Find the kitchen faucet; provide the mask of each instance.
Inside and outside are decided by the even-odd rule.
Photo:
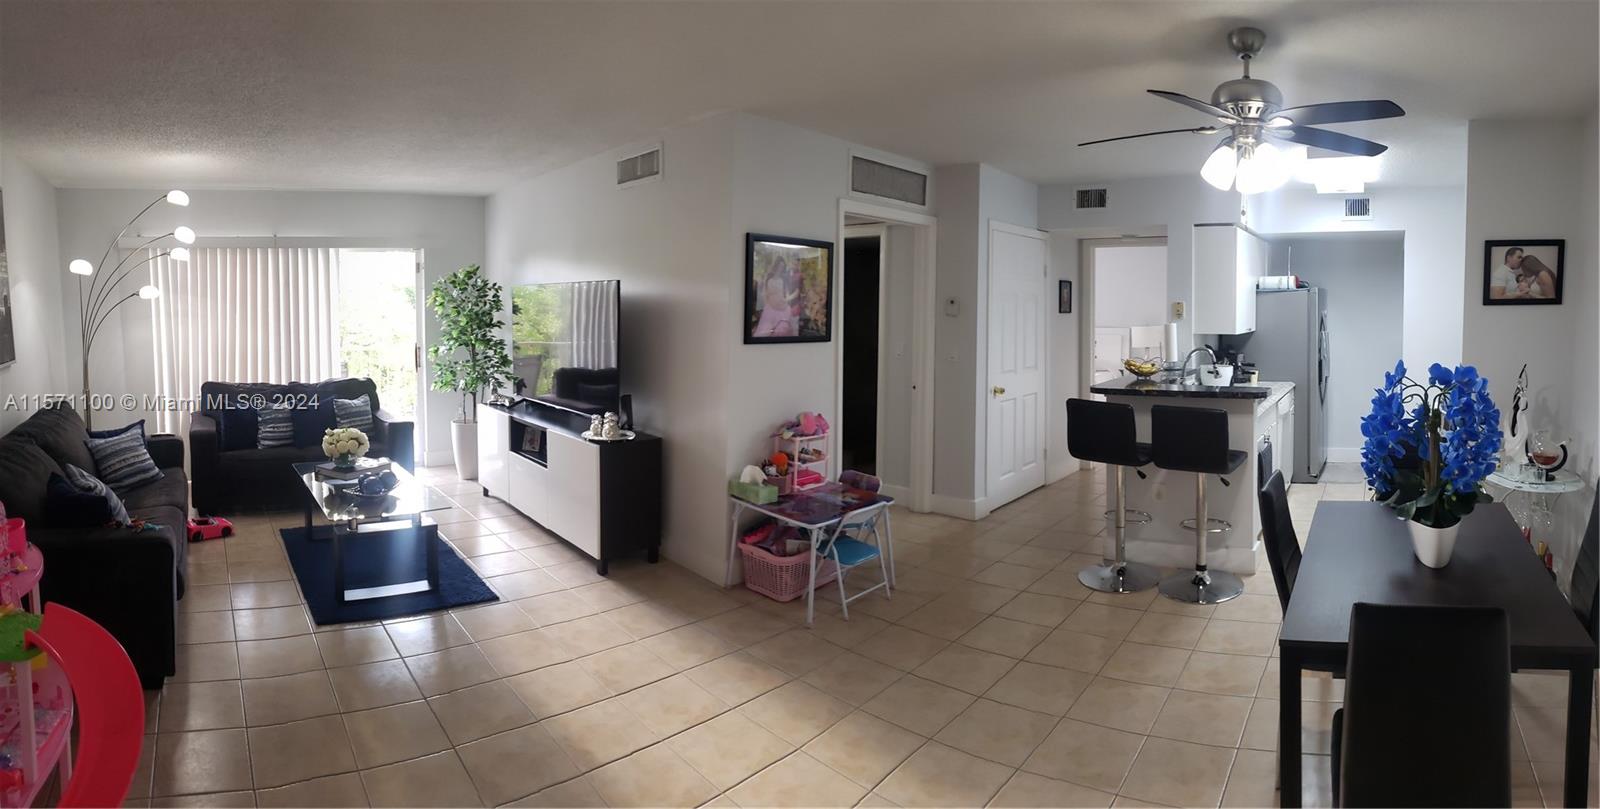
[[[1180,368],[1179,384],[1188,378],[1188,371],[1189,361],[1197,354],[1203,352],[1210,356],[1212,368],[1210,373],[1214,377],[1221,377],[1220,372],[1216,369],[1217,359],[1215,351],[1209,346],[1204,345],[1195,348],[1187,354]],[[1198,383],[1200,369],[1198,364],[1195,369],[1196,382]]]

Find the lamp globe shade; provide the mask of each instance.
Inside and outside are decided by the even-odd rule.
[[[69,272],[76,275],[85,276],[93,275],[94,267],[88,260],[82,259],[74,259],[69,264]]]
[[[152,300],[159,298],[161,295],[161,290],[157,287],[153,285],[144,285],[138,291],[138,295],[141,299]]]
[[[186,247],[175,247],[169,251],[169,257],[171,261],[186,263],[190,261],[190,250]]]
[[[190,199],[188,194],[181,190],[174,189],[168,192],[165,197],[166,201],[177,206],[184,207],[190,205]]]
[[[195,241],[196,237],[194,230],[186,226],[176,226],[173,236],[180,242],[186,245],[191,244]]]
[[[1201,167],[1200,174],[1207,183],[1219,190],[1226,191],[1231,187],[1234,181],[1237,167],[1237,156],[1233,146],[1226,143],[1217,147]]]

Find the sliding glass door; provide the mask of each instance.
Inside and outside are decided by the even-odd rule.
[[[339,342],[337,356],[342,376],[373,378],[382,408],[397,418],[415,422],[415,447],[425,447],[422,408],[425,399],[420,390],[418,316],[421,251],[388,249],[344,249],[339,251],[338,303],[336,309]]]

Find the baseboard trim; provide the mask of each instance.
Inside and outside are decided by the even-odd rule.
[[[910,504],[912,497],[911,489],[907,486],[887,483],[881,483],[880,492],[885,495],[894,498],[899,504]]]
[[[933,494],[930,499],[930,510],[934,513],[975,521],[987,517],[990,513],[986,498],[970,499],[964,499],[945,495]]]

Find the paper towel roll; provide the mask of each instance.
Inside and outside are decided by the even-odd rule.
[[[1176,322],[1170,322],[1165,325],[1163,348],[1163,359],[1170,362],[1175,362],[1177,359],[1178,334]]]

